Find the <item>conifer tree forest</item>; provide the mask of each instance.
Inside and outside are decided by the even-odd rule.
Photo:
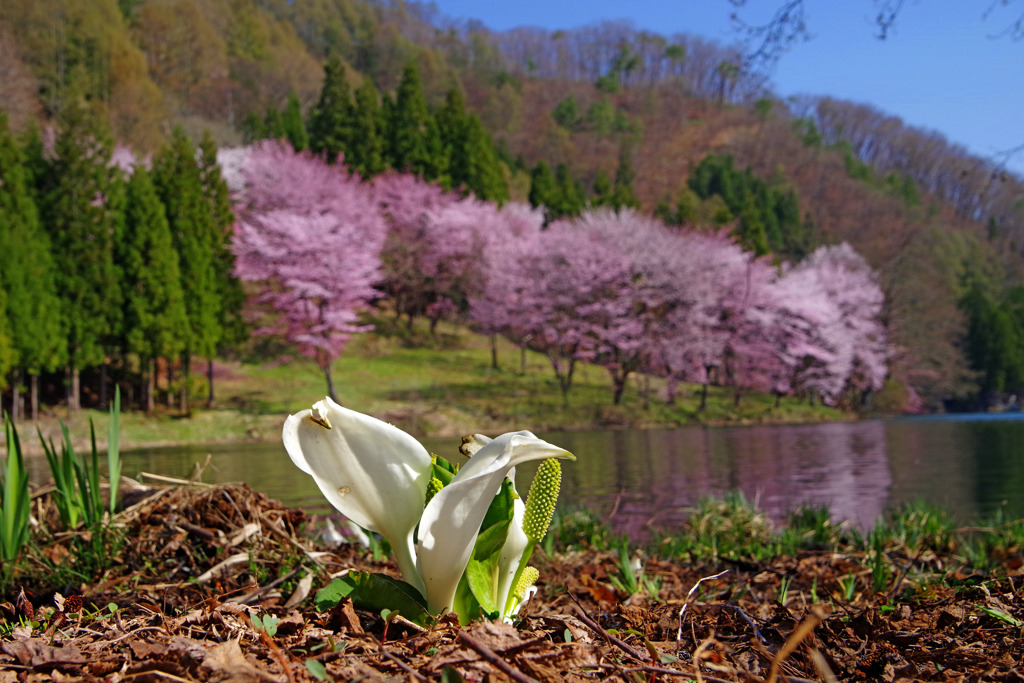
[[[0,398],[14,418],[35,417],[44,405],[106,406],[116,384],[134,407],[151,412],[160,402],[186,414],[193,403],[215,401],[213,359],[237,355],[253,336],[271,335],[315,361],[334,396],[333,363],[373,316],[390,315],[405,323],[452,320],[544,355],[567,404],[580,362],[607,369],[610,402],[618,403],[638,374],[662,378],[671,404],[681,383],[729,386],[736,402],[753,390],[858,409],[874,400],[896,411],[984,407],[1024,391],[1024,181],[952,143],[865,105],[816,96],[780,101],[736,49],[689,35],[660,36],[614,21],[559,33],[526,28],[500,32],[439,16],[430,4],[368,0],[5,0],[0,13]]]

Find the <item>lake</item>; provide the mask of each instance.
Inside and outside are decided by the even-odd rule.
[[[1024,414],[919,417],[823,424],[546,433],[538,435],[577,454],[577,463],[564,463],[560,506],[584,506],[609,519],[615,530],[640,536],[653,527],[670,528],[687,518],[687,508],[704,496],[739,490],[777,520],[801,504],[826,505],[836,518],[868,527],[887,509],[904,502],[921,499],[938,504],[966,523],[1001,509],[1012,518],[1024,517]],[[214,483],[242,481],[272,497],[319,515],[332,512],[310,478],[293,466],[280,444],[238,444],[222,446],[161,448],[124,452],[123,474],[133,477],[142,472],[185,477],[212,456],[202,481]],[[455,454],[459,439],[424,438],[425,447],[442,456]],[[520,467],[518,488],[525,494],[534,468]]]

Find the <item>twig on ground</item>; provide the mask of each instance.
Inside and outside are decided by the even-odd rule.
[[[691,588],[687,594],[686,598],[678,616],[677,643],[681,642],[682,638],[682,629],[685,613],[689,603],[690,599],[699,586],[705,581],[718,578],[729,572],[728,569],[713,575],[700,578]]]
[[[606,639],[610,643],[618,647],[639,661],[646,661],[650,658],[645,656],[620,639],[612,635],[588,616],[576,600],[571,596],[575,604],[575,608],[577,615],[584,624]]]
[[[790,636],[775,656],[772,661],[766,683],[775,683],[779,675],[779,669],[782,663],[812,632],[824,619],[826,615],[820,607],[815,606],[811,612]]]
[[[746,621],[751,628],[755,636],[765,644],[767,644],[767,640],[760,632],[756,624],[745,612],[739,605],[727,605],[738,612],[742,618]]]
[[[299,569],[296,569],[283,576],[279,577],[273,581],[253,591],[237,597],[229,598],[226,602],[241,604],[247,604],[268,591],[275,588],[293,577],[298,573]]]
[[[271,651],[272,656],[282,668],[288,680],[292,683],[296,680],[288,658],[276,642],[265,629],[260,629],[259,634],[263,642]]]
[[[812,648],[809,653],[812,661],[826,683],[838,683],[838,680],[828,664],[823,654],[816,648]]]
[[[482,658],[519,683],[538,683],[535,678],[530,677],[513,667],[498,655],[485,645],[463,631],[458,631],[458,638],[464,643],[479,654]]]
[[[679,677],[692,678],[696,677],[700,680],[706,681],[709,683],[734,683],[728,680],[709,676],[701,676],[695,672],[689,672],[648,665],[633,667],[625,667],[609,664],[599,664],[600,668],[605,669],[613,669],[625,673],[649,673],[667,675]]]
[[[190,679],[182,678],[166,672],[161,671],[157,669],[149,669],[140,672],[124,674],[121,679],[131,679],[136,677],[153,675],[175,681],[179,681],[182,683],[191,683]]]
[[[154,474],[155,473],[140,472],[138,477],[142,478],[151,479],[162,482],[172,484],[190,486],[195,486],[212,489],[220,485],[206,483],[189,479],[184,479],[176,477]]]
[[[427,681],[427,679],[421,674],[414,670],[385,648],[382,642],[372,639],[377,643],[379,651],[384,656],[390,661],[394,663],[405,672],[420,681]]]

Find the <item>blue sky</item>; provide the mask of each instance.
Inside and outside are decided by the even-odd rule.
[[[805,0],[806,18],[811,39],[797,45],[781,58],[772,75],[776,93],[783,97],[799,94],[825,95],[870,104],[917,127],[938,131],[975,154],[988,157],[1024,143],[1024,42],[996,36],[1024,12],[1024,3],[1012,0],[1006,8],[994,0],[908,0],[888,40],[879,40],[872,19],[876,10],[875,0]],[[630,19],[636,27],[664,34],[689,33],[729,44],[738,40],[728,20],[733,7],[729,0],[668,0],[621,2],[602,0],[434,0],[440,14],[455,19],[478,19],[494,31],[527,25],[551,29],[572,28],[604,20]],[[748,0],[739,15],[752,24],[765,20],[783,0]],[[1024,176],[1024,153],[1010,159],[1009,168]]]

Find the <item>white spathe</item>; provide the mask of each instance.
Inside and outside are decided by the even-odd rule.
[[[480,525],[491,503],[506,476],[516,465],[529,461],[550,458],[573,458],[572,454],[539,438],[527,431],[504,434],[486,443],[459,470],[451,482],[437,493],[424,509],[419,528],[418,563],[425,585],[428,607],[435,613],[451,609],[458,584],[471,556]]]
[[[403,431],[378,419],[344,408],[328,397],[314,404],[313,410],[305,410],[288,417],[283,428],[284,446],[295,465],[313,477],[324,495],[333,506],[363,528],[381,534],[391,545],[405,580],[420,590],[425,590],[416,566],[413,533],[422,513],[432,467],[430,455],[418,441]]]

